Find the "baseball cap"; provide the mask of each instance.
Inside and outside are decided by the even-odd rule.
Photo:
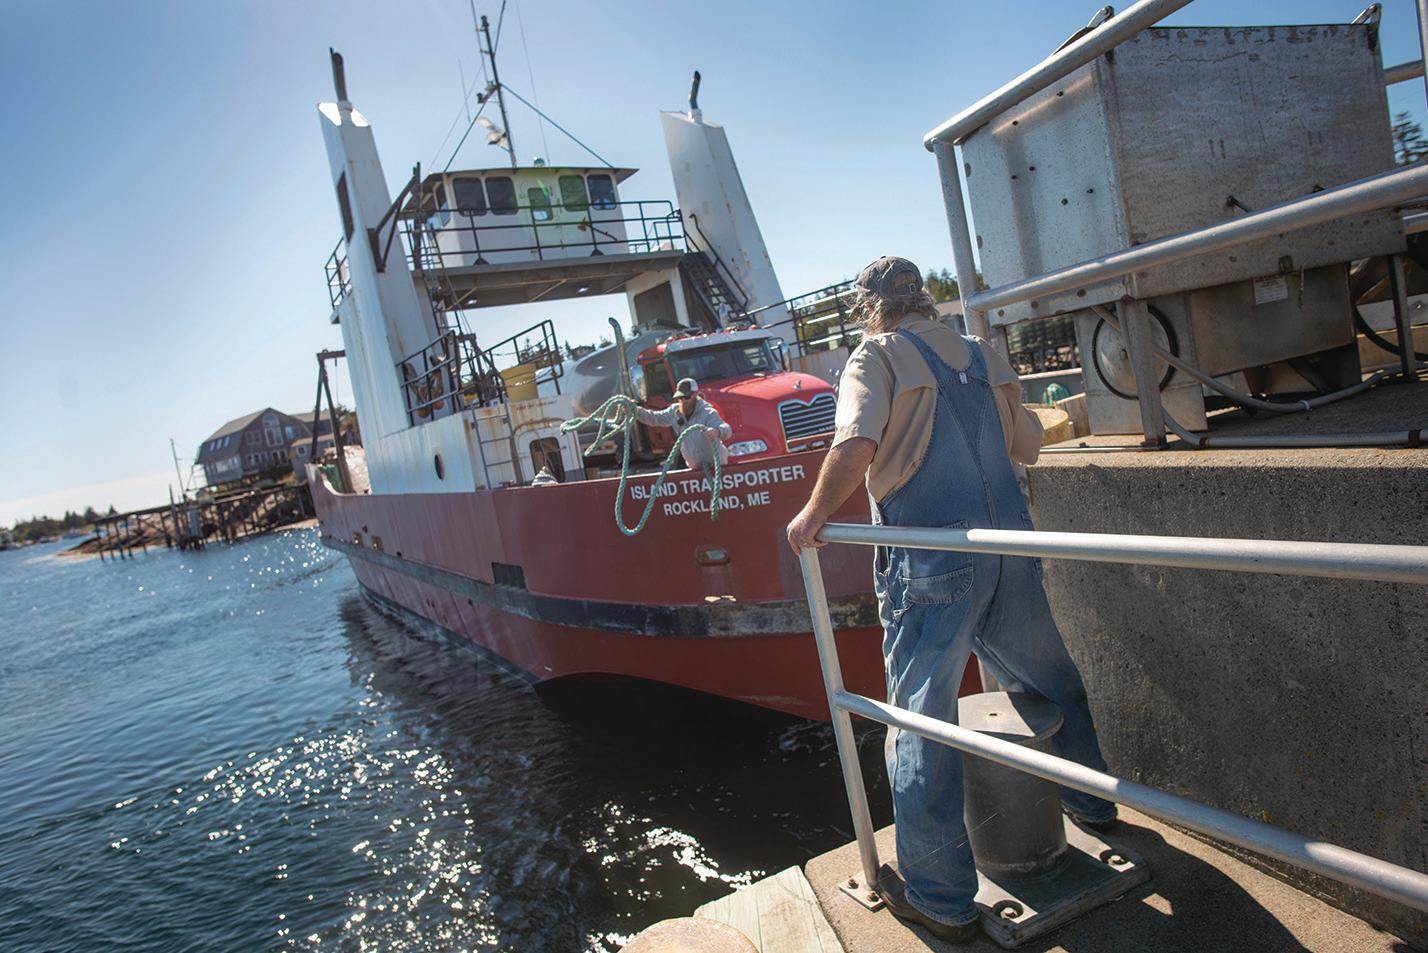
[[[674,396],[678,398],[688,397],[697,394],[698,390],[698,382],[691,378],[683,378],[678,383],[674,392]]]
[[[855,286],[860,290],[883,298],[898,299],[910,298],[922,291],[923,287],[922,275],[916,265],[907,259],[893,256],[883,256],[865,267],[855,281]]]

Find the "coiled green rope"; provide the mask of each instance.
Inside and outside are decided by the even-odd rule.
[[[608,438],[623,432],[623,455],[620,481],[614,508],[616,524],[625,536],[634,536],[643,530],[660,495],[659,491],[680,451],[683,442],[693,434],[712,432],[713,428],[700,424],[691,424],[679,434],[661,468],[643,512],[634,528],[627,527],[623,519],[622,506],[630,470],[630,451],[635,420],[634,408],[638,405],[634,399],[622,394],[615,394],[588,416],[571,419],[562,424],[561,431],[570,431],[595,422],[598,426],[597,433],[591,445],[585,452],[586,457]],[[717,519],[721,501],[722,468],[717,450],[713,462],[714,475],[712,483],[710,507],[711,519]]]

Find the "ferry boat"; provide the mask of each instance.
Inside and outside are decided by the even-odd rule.
[[[679,201],[625,198],[636,169],[517,163],[512,148],[509,167],[414,174],[394,200],[388,191],[371,124],[348,100],[341,56],[332,53],[337,100],[318,105],[343,235],[327,266],[333,322],[340,326],[362,437],[364,460],[340,449],[337,468],[311,467],[310,485],[324,543],[348,556],[363,589],[379,605],[470,642],[536,682],[582,677],[622,677],[669,684],[814,719],[829,714],[797,560],[783,540],[784,527],[806,502],[832,433],[835,398],[830,380],[847,352],[809,346],[818,333],[806,316],[835,313],[816,301],[842,303],[836,287],[790,315],[722,127],[705,122],[697,105],[698,73],[688,109],[660,116]],[[675,380],[691,376],[733,429],[717,518],[710,512],[711,488],[702,473],[675,469],[656,493],[657,472],[672,443],[670,431],[648,428],[592,446],[595,434],[561,429],[614,393],[626,393],[655,408],[669,405]],[[834,546],[823,561],[847,683],[858,692],[882,694],[881,636],[866,552]],[[617,344],[584,356],[564,352],[549,320],[493,344],[480,327],[481,309],[616,293],[627,298],[633,336],[611,318]],[[647,505],[653,510],[641,534],[626,537],[616,523],[617,506],[632,525]],[[860,496],[836,515],[839,520],[867,522],[867,503]],[[633,471],[620,499],[619,467],[628,451]],[[492,143],[508,147],[508,134],[493,127]]]

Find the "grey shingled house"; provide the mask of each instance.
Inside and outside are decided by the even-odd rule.
[[[280,467],[287,467],[299,462],[305,462],[312,434],[310,422],[312,415],[289,415],[268,407],[228,422],[212,434],[201,445],[195,462],[203,468],[207,485],[214,486],[232,482]],[[330,424],[324,428],[326,439],[320,439],[322,447],[331,446]]]

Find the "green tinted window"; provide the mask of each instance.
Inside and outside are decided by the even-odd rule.
[[[561,175],[558,181],[561,197],[561,203],[565,210],[576,212],[585,212],[589,205],[584,179],[578,175]]]
[[[543,187],[529,187],[527,193],[533,221],[538,222],[549,221],[552,217],[552,209],[549,192]]]

